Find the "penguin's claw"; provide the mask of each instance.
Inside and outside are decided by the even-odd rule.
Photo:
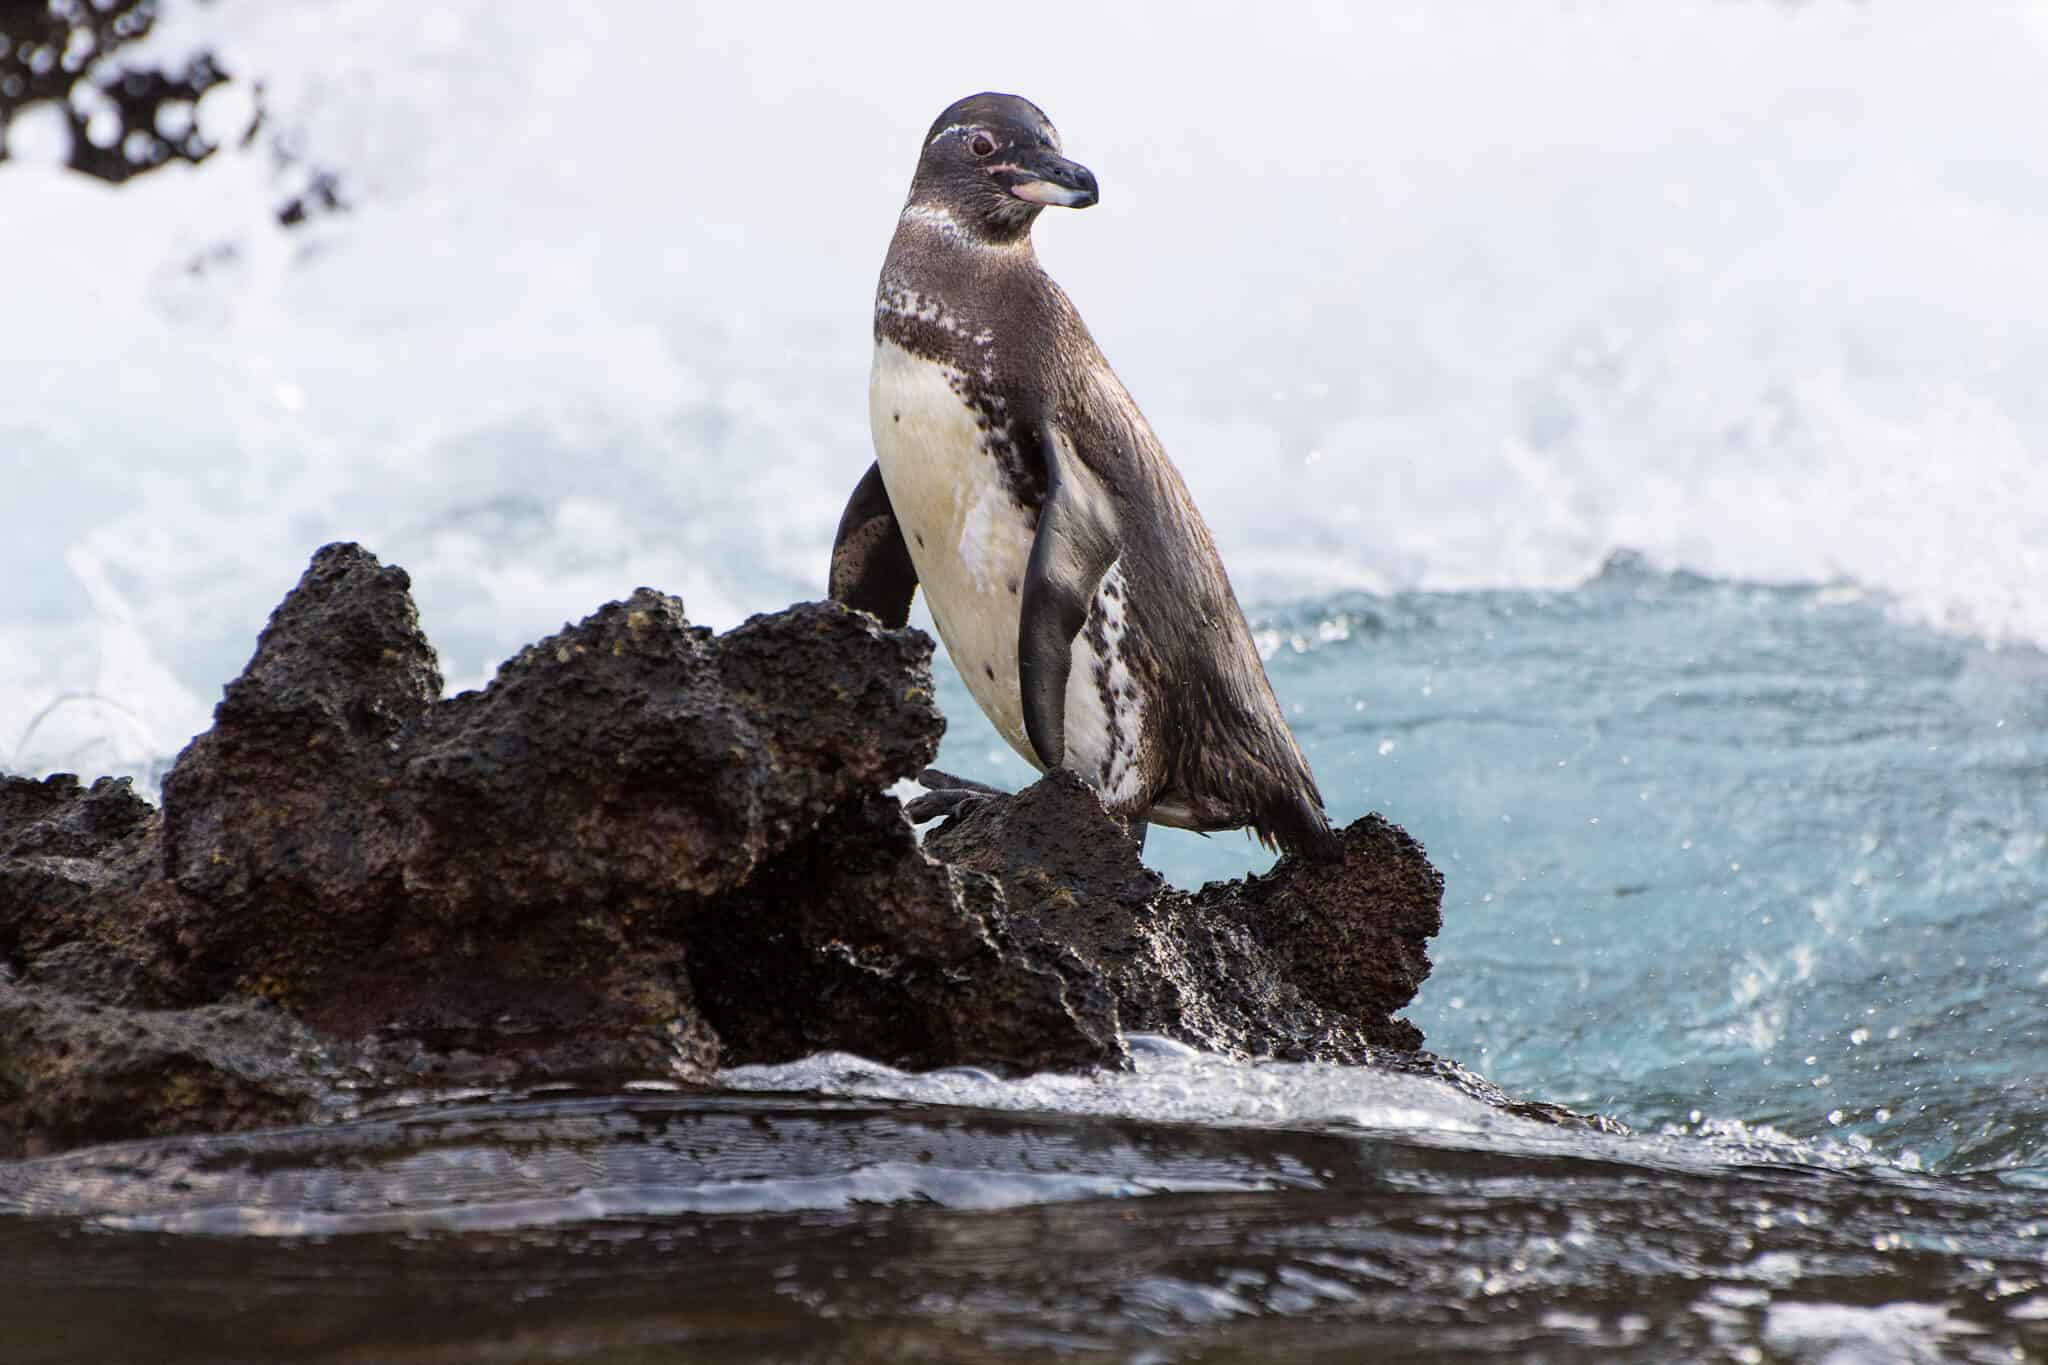
[[[988,796],[1007,795],[1002,789],[987,784],[957,776],[935,768],[929,767],[921,771],[917,779],[920,784],[933,791],[946,790],[960,790]]]
[[[991,798],[1008,795],[998,788],[928,767],[919,774],[918,781],[927,791],[905,803],[905,811],[913,823],[921,824],[940,818],[967,814]]]
[[[944,790],[925,793],[905,803],[905,812],[914,824],[921,824],[944,817],[963,815],[977,809],[991,799],[987,794],[962,790]]]

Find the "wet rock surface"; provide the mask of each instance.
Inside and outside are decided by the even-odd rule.
[[[175,945],[185,905],[160,873],[161,814],[134,792],[129,779],[100,778],[88,790],[72,775],[58,775],[40,782],[0,775],[0,970],[21,984],[61,990],[88,1002],[119,1007],[165,1008],[202,1002],[205,987],[188,979]]]
[[[165,780],[164,868],[182,894],[213,909],[213,932],[195,948],[194,966],[283,1004],[322,1033],[351,1041],[370,1062],[434,1079],[483,1080],[612,1073],[709,1075],[717,1041],[699,1025],[683,967],[689,919],[842,805],[928,760],[943,726],[930,698],[927,643],[836,607],[815,604],[752,620],[721,639],[686,622],[680,601],[645,589],[513,657],[485,690],[446,699],[402,570],[383,567],[357,546],[324,549],[271,621],[246,672],[227,688],[212,730],[194,741]]]
[[[1347,859],[1338,865],[1286,858],[1265,876],[1207,885],[1193,894],[1171,887],[1139,861],[1137,847],[1104,812],[1093,790],[1072,773],[1058,770],[1013,797],[993,798],[938,828],[925,842],[929,854],[1000,880],[1012,933],[1032,943],[1067,948],[1078,970],[1101,982],[1118,1004],[1123,1029],[1164,1034],[1215,1052],[1298,1060],[1366,1061],[1380,1048],[1411,1052],[1423,1043],[1419,1029],[1391,1016],[1408,1004],[1431,969],[1425,942],[1441,928],[1442,880],[1413,839],[1377,816],[1365,816],[1341,832]]]
[[[262,1002],[241,1002],[178,1010],[123,1009],[59,991],[0,983],[0,1154],[34,1156],[93,1141],[204,1132],[232,1132],[311,1121],[329,1108],[345,1073],[336,1060],[303,1025]]]
[[[926,857],[894,797],[871,794],[821,826],[812,839],[723,905],[691,936],[691,967],[702,1006],[722,1042],[726,1064],[786,1061],[831,1048],[916,1069],[964,1063],[1018,1071],[1073,1068],[1122,1060],[1115,999],[1078,959],[1019,932],[996,879]]]
[[[662,1077],[702,1083],[719,1064],[778,1061],[836,1048],[913,1069],[961,1064],[1024,1072],[1122,1064],[1126,1031],[1157,1032],[1232,1055],[1402,1063],[1422,1038],[1396,1015],[1426,976],[1442,885],[1417,844],[1376,816],[1345,829],[1345,865],[1283,862],[1269,874],[1187,893],[1163,884],[1083,782],[1063,772],[945,822],[921,847],[888,785],[930,763],[944,725],[932,698],[929,639],[831,603],[799,604],[718,635],[688,623],[679,600],[645,589],[518,653],[484,690],[447,698],[404,573],[351,544],[325,547],[265,628],[250,664],[166,778],[161,813],[120,780],[0,778],[0,1155],[108,1138],[300,1121],[328,1112],[353,1088]]]

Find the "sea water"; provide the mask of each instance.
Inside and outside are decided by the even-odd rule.
[[[1238,9],[683,8],[168,2],[137,63],[208,49],[232,78],[187,112],[223,150],[110,189],[58,169],[68,131],[49,108],[18,111],[1,165],[0,768],[132,773],[151,789],[319,543],[349,537],[407,568],[452,688],[476,686],[514,649],[644,582],[716,627],[820,593],[833,523],[868,459],[864,394],[871,284],[928,118],[973,88],[1017,89],[1042,104],[1105,187],[1099,208],[1042,219],[1038,248],[1161,433],[1209,520],[1334,817],[1382,811],[1422,840],[1448,883],[1434,974],[1410,1012],[1434,1048],[1519,1093],[1616,1116],[1644,1136],[1578,1158],[1687,1173],[1666,1191],[1675,1210],[1696,1181],[1739,1203],[1728,1143],[1815,1171],[1855,1161],[1912,1181],[1922,1209],[1983,1198],[1995,1275],[1907,1278],[1860,1307],[1766,1268],[1673,1318],[1793,1357],[1845,1340],[2026,1342],[2048,1309],[2005,1271],[2041,1261],[2048,1136],[2048,482],[2048,102],[2038,97],[2048,21],[2034,8],[1733,7],[1307,8],[1278,23]],[[1381,1102],[1368,1076],[1152,1056],[1111,1109],[1056,1083],[889,1077],[852,1063],[732,1078],[741,1089],[861,1097],[907,1124],[929,1104],[1067,1116],[1013,1143],[1091,1143],[1108,1122],[1270,1133],[1393,1132],[1371,1161],[1468,1194],[1543,1177],[1542,1141],[1468,1120],[1451,1092]],[[1274,1199],[1290,1138],[1163,1175],[1086,1164],[1036,1185],[983,1151],[962,1183],[839,1173],[795,1204],[1032,1208],[1132,1194]],[[1122,1324],[1325,1316],[1340,1295],[1248,1291],[1211,1264]],[[940,657],[946,767],[1010,785],[1027,779]],[[1569,1306],[1605,1281],[1584,1265],[1553,1286],[1569,1322],[1521,1329],[1655,1353],[1657,1312]],[[1147,858],[1183,885],[1265,866],[1248,840],[1154,831]],[[287,230],[275,211],[322,173],[345,205]],[[297,1186],[228,1199],[258,1223],[312,1207]],[[499,1096],[501,1122],[588,1144]],[[791,1301],[833,1304],[829,1263]],[[1369,1274],[1292,1266],[1359,1294]],[[1563,1185],[1529,1206],[1572,1223]],[[498,1171],[489,1129],[464,1158]],[[1508,1167],[1440,1162],[1442,1143]]]
[[[1655,571],[1623,556],[1578,589],[1328,597],[1260,617],[1269,670],[1338,819],[1378,809],[1420,836],[1446,877],[1445,930],[1432,949],[1437,967],[1411,1014],[1436,1048],[1507,1086],[1654,1127],[1720,1116],[1766,1121],[1803,1134],[1858,1135],[1907,1160],[1963,1167],[2048,1164],[2048,660],[2031,647],[2000,648],[1898,621],[1855,586],[1765,587]],[[1152,860],[1183,884],[1239,872],[1248,855],[1242,838],[1152,832]],[[956,744],[983,727],[959,686],[942,692]],[[991,731],[973,752],[992,767],[1003,746]]]

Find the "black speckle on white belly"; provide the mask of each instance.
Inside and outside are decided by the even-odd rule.
[[[1065,709],[1067,765],[1094,785],[1109,809],[1127,812],[1147,796],[1145,777],[1139,763],[1145,704],[1124,649],[1128,638],[1128,597],[1120,563],[1112,563],[1092,600],[1086,624],[1073,643]]]

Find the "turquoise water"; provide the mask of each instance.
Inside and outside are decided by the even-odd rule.
[[[1379,809],[1419,837],[1446,876],[1445,929],[1434,950],[1436,970],[1411,1012],[1433,1049],[1466,1062],[1508,1089],[1607,1113],[1643,1128],[1737,1120],[1804,1136],[1866,1141],[1893,1158],[1947,1171],[2048,1165],[2048,655],[1898,624],[1883,601],[1850,587],[1764,587],[1656,572],[1622,555],[1579,590],[1339,597],[1255,617],[1272,678],[1338,819]],[[1185,885],[1267,863],[1243,838],[1153,831],[1148,860]],[[954,683],[948,683],[946,763],[1023,776]]]

